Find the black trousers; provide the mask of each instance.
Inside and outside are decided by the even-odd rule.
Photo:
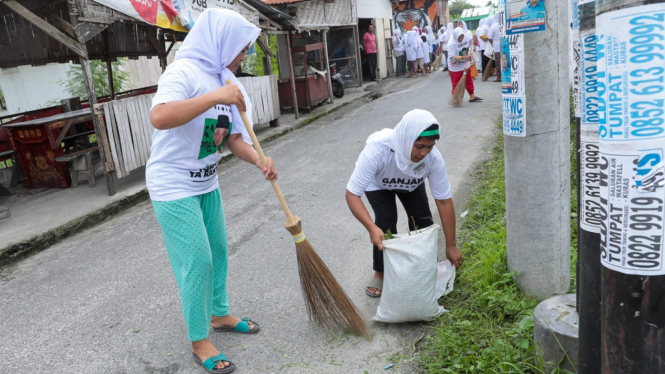
[[[484,52],[486,51],[482,50],[481,49],[482,61],[482,70],[480,70],[484,73],[487,66],[490,60],[490,58],[486,56],[485,56]]]
[[[397,233],[397,227],[398,214],[395,196],[399,198],[406,211],[409,223],[409,228],[411,231],[428,227],[434,223],[429,205],[424,182],[412,192],[385,190],[369,191],[365,192],[368,200],[375,214],[375,223],[384,233],[390,230],[392,234]],[[373,270],[379,272],[384,272],[383,253],[375,246],[373,246]]]
[[[397,57],[396,58],[396,75],[397,77],[402,76],[406,73],[406,56],[407,55],[403,54],[401,56]]]
[[[377,59],[377,54],[375,53],[368,53],[366,54],[369,66],[370,74],[370,80],[376,80]]]

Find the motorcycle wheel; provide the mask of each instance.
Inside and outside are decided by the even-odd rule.
[[[344,95],[344,86],[338,82],[334,81],[332,85],[333,96],[337,98],[342,98]]]

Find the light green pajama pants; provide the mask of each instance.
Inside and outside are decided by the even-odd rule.
[[[171,201],[152,201],[157,220],[161,228],[168,255],[180,293],[183,311],[190,341],[199,341],[207,338],[212,315],[219,316],[228,316],[228,296],[226,290],[227,264],[227,233],[220,189],[204,194]]]

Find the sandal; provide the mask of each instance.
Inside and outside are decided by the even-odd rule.
[[[372,278],[367,285],[365,289],[366,294],[371,297],[376,298],[381,297],[381,294],[377,294],[370,292],[368,288],[374,288],[378,289],[382,291],[383,279],[380,279]]]
[[[212,373],[219,374],[227,374],[233,372],[237,367],[225,357],[223,353],[221,353],[217,356],[213,356],[204,361],[201,360],[196,353],[192,352],[193,354],[194,361],[201,365],[208,371]],[[220,361],[225,361],[229,363],[229,366],[222,368],[224,369],[214,368]]]
[[[475,102],[482,101],[483,99],[479,97],[475,97],[477,98],[471,99],[470,98],[469,102]]]
[[[229,326],[223,326],[212,328],[216,332],[232,332],[246,334],[254,334],[259,332],[260,328],[259,324],[253,321],[249,318],[241,318],[241,320],[235,327]],[[254,328],[250,329],[248,322],[250,321],[254,324]]]

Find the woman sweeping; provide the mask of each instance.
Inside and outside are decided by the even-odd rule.
[[[470,74],[464,74],[464,71],[469,68],[469,62],[471,58],[469,54],[471,46],[471,39],[466,35],[461,27],[458,27],[453,30],[452,36],[449,42],[448,47],[449,58],[448,62],[449,70],[449,74],[451,78],[452,88],[451,93],[455,91],[455,88],[462,78],[465,75],[466,89],[470,96],[470,102],[477,102],[483,100],[474,94],[474,89],[473,80]]]
[[[446,239],[446,255],[450,262],[457,267],[462,263],[462,255],[456,245],[455,232],[455,213],[445,163],[440,152],[434,147],[436,140],[440,139],[440,125],[433,115],[425,110],[416,109],[405,114],[395,129],[384,129],[369,136],[364,149],[359,157],[354,171],[347,185],[346,200],[351,212],[366,227],[373,245],[373,268],[375,272],[365,291],[368,296],[373,297],[381,296],[384,273],[382,243],[388,230],[393,234],[397,232],[397,222],[398,218],[396,196],[400,200],[406,211],[410,230],[421,229],[434,224],[424,182],[427,178],[442,224]],[[360,197],[365,194],[374,212],[374,222]]]
[[[245,111],[251,116],[252,108],[243,88],[231,72],[239,68],[247,50],[259,35],[260,30],[234,11],[213,9],[202,13],[185,39],[174,61],[160,78],[157,92],[152,102],[151,121],[156,130],[153,134],[153,143],[146,171],[146,182],[157,220],[161,228],[167,252],[181,296],[182,308],[195,361],[214,373],[229,373],[236,368],[225,356],[216,349],[208,338],[210,326],[215,332],[257,333],[260,325],[248,318],[240,319],[230,314],[226,287],[227,265],[227,233],[217,173],[217,164],[220,158],[219,150],[224,142],[237,157],[258,167],[269,181],[278,177],[271,159],[263,166],[242,123],[238,110]],[[223,85],[225,79],[229,79],[235,84]]]

